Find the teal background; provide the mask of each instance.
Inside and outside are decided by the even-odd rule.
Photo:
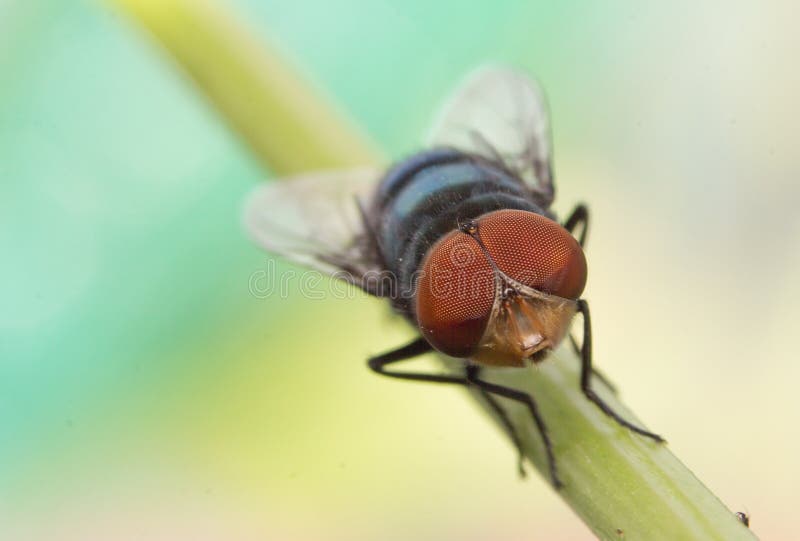
[[[375,300],[256,299],[248,293],[248,276],[265,266],[265,255],[247,241],[238,224],[242,200],[257,182],[269,177],[182,74],[141,31],[101,2],[5,0],[0,9],[0,539],[587,539],[590,534],[540,477],[517,480],[512,449],[460,392],[381,380],[364,368],[365,356],[402,342],[411,333]],[[792,2],[622,3],[497,1],[484,4],[369,1],[261,2],[228,1],[258,35],[268,37],[395,159],[416,150],[440,99],[463,73],[485,61],[506,61],[535,73],[548,93],[553,120],[558,212],[586,200],[593,212],[588,254],[597,362],[621,387],[625,400],[732,509],[750,511],[755,531],[765,539],[789,539],[796,530],[795,493],[800,480],[796,345],[800,228],[797,148],[800,82],[795,56],[800,47]]]

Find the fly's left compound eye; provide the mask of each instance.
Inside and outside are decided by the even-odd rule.
[[[439,351],[455,357],[468,357],[478,345],[488,322],[494,304],[496,287],[493,271],[487,258],[474,238],[460,231],[453,231],[430,248],[422,264],[416,291],[416,315],[419,328],[428,342]]]
[[[583,250],[573,236],[559,224],[539,214],[518,210],[500,210],[483,215],[477,220],[480,239],[499,269],[513,279],[524,285],[545,293],[573,300],[577,299],[583,291],[587,277],[587,266]]]

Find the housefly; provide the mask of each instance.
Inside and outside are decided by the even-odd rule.
[[[572,341],[582,361],[580,384],[583,394],[619,425],[659,442],[662,438],[623,419],[592,389],[591,324],[588,303],[581,297],[588,273],[583,248],[588,227],[588,209],[579,204],[563,223],[549,210],[554,197],[549,120],[542,94],[536,82],[511,69],[494,67],[478,70],[463,83],[443,109],[431,133],[426,149],[401,161],[384,173],[368,169],[312,174],[260,187],[250,197],[245,212],[245,225],[251,236],[267,250],[349,282],[370,294],[387,299],[395,311],[416,326],[420,336],[407,345],[368,360],[371,370],[393,378],[469,386],[478,389],[504,423],[522,457],[519,439],[498,400],[498,395],[526,405],[543,440],[553,485],[561,486],[548,432],[533,395],[492,383],[480,377],[483,366],[518,367],[540,362],[568,335],[571,321],[578,312],[583,316],[583,341]],[[449,375],[393,371],[394,365],[432,350],[465,360],[463,373]]]

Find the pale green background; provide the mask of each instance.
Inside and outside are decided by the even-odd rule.
[[[592,536],[540,477],[517,480],[512,449],[460,392],[374,378],[363,366],[365,356],[400,343],[410,334],[375,300],[256,299],[248,294],[248,276],[265,265],[265,257],[245,239],[238,226],[241,200],[266,175],[191,85],[141,32],[100,3],[5,0],[0,9],[0,540],[67,540],[587,539]],[[627,402],[732,509],[750,511],[755,531],[765,539],[790,539],[796,533],[800,443],[796,326],[800,291],[799,76],[794,2],[584,3],[375,1],[264,2],[243,0],[228,3],[260,34],[270,38],[395,158],[415,150],[441,96],[466,70],[486,60],[509,61],[538,75],[548,93],[554,120],[559,212],[586,200],[594,213],[588,255],[597,362],[618,383]]]

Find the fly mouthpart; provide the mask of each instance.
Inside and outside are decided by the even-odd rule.
[[[528,361],[541,362],[560,343],[576,310],[575,302],[533,291],[527,291],[512,283],[502,284],[498,292],[499,301],[475,353],[472,356],[473,360],[492,365],[515,366],[524,366]],[[508,294],[509,288],[513,293]]]
[[[510,349],[520,360],[529,358],[549,344],[547,338],[542,334],[540,317],[529,303],[525,297],[521,295],[513,288],[508,287],[503,293],[510,291],[505,297],[501,306],[498,320],[499,326],[496,331],[500,340],[506,344],[506,348]]]
[[[519,345],[524,358],[529,359],[533,357],[533,355],[542,349],[542,345],[544,341],[544,337],[539,334],[527,338],[529,339],[525,342],[521,342]]]
[[[552,351],[552,347],[548,345],[545,347],[534,352],[525,359],[529,360],[535,364],[542,362]]]
[[[503,313],[509,331],[511,335],[516,337],[515,341],[522,346],[523,351],[529,349],[537,347],[544,339],[538,329],[540,327],[537,315],[531,308],[523,297],[515,295],[508,298],[503,304]]]

